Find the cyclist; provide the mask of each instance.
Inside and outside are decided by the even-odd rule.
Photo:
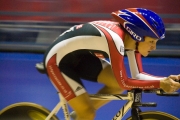
[[[164,25],[160,17],[152,11],[141,8],[130,8],[121,10],[112,13],[114,20],[112,21],[100,20],[74,26],[60,35],[47,50],[45,54],[44,63],[47,73],[51,81],[58,91],[63,95],[77,115],[76,120],[93,120],[95,117],[95,111],[109,101],[104,101],[90,100],[90,99],[81,79],[102,83],[105,85],[98,93],[115,94],[123,93],[123,90],[129,90],[134,88],[149,89],[161,88],[166,92],[174,92],[180,88],[180,84],[179,84],[173,80],[180,80],[180,75],[171,75],[168,77],[162,77],[146,74],[143,70],[141,60],[141,55],[146,56],[153,50],[155,50],[157,41],[163,39],[165,36],[165,30]],[[126,74],[123,58],[126,52],[129,62],[131,74],[131,79]]]

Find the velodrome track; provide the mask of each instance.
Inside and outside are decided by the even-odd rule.
[[[31,102],[39,104],[51,110],[59,101],[56,89],[53,86],[46,75],[41,74],[35,69],[35,65],[37,62],[41,62],[43,58],[43,54],[26,53],[0,52],[0,110],[9,105],[18,102]],[[143,59],[144,71],[151,74],[161,76],[167,76],[171,74],[180,74],[180,58],[154,57],[148,57]],[[143,102],[157,102],[158,106],[156,108],[152,107],[148,108],[140,108],[143,110],[157,110],[169,113],[179,118],[180,118],[180,97],[163,97],[157,96],[153,94],[143,94]],[[126,101],[113,101],[98,110],[96,120],[110,120],[125,102]],[[84,81],[85,87],[86,85],[88,93],[95,93],[102,85],[100,84]],[[64,120],[60,118],[63,118],[61,114],[58,114],[58,117],[62,120]],[[124,119],[130,115],[130,112],[128,112]],[[127,58],[125,58],[125,63],[127,68]]]

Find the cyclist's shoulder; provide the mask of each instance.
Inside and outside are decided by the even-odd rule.
[[[118,24],[120,23],[109,20],[99,20],[95,21],[89,22],[89,24],[100,25],[104,27],[110,28],[120,25]]]
[[[110,31],[108,30],[113,31],[113,33],[115,33],[121,37],[123,40],[125,32],[124,30],[119,23],[114,21],[108,20],[99,20],[97,21],[93,21],[89,23],[95,25],[99,28],[99,29],[103,31],[103,29],[106,29],[106,31]],[[109,34],[112,34],[112,32],[109,32]],[[112,36],[114,36],[113,34]]]
[[[98,20],[89,22],[88,23],[101,24],[118,24],[120,23],[110,20]]]

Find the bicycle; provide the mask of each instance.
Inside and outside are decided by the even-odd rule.
[[[141,107],[155,107],[158,105],[154,102],[144,103],[141,102],[142,98],[142,93],[155,93],[160,96],[179,96],[179,92],[170,93],[166,93],[159,89],[146,90],[136,89],[131,89],[133,90],[128,90],[126,94],[90,94],[90,98],[92,99],[101,100],[127,100],[126,104],[116,113],[112,119],[113,120],[121,120],[130,109],[131,109],[131,117],[127,118],[127,120],[145,120],[149,119],[154,120],[180,120],[180,119],[174,116],[164,112],[156,111],[148,111],[142,112],[140,108]],[[57,113],[59,112],[60,108],[62,108],[64,115],[64,120],[71,120],[67,102],[63,96],[59,93],[58,93],[60,101],[59,102],[54,108],[52,111],[47,110],[47,109],[40,105],[33,103],[26,102],[16,103],[9,106],[0,111],[0,120],[8,120],[14,118],[18,120],[46,120],[58,120]],[[36,66],[37,70],[42,73],[45,73],[44,70],[43,64],[37,62]]]

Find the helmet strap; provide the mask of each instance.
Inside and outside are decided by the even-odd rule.
[[[136,42],[136,51],[138,51],[139,42]]]

